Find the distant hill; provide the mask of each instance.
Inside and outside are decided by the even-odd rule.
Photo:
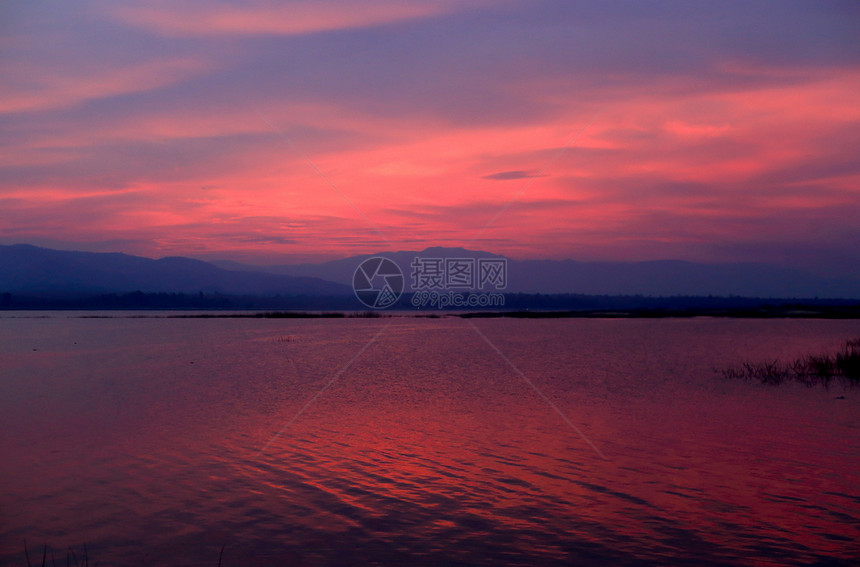
[[[426,258],[438,257],[443,258],[466,258],[503,257],[488,252],[472,251],[461,248],[452,248],[432,247],[419,252],[410,251],[384,252],[373,254],[358,255],[317,264],[310,263],[293,265],[283,265],[253,266],[230,261],[213,261],[212,263],[220,267],[231,270],[262,271],[276,274],[309,277],[315,277],[352,286],[353,276],[359,264],[366,259],[377,256],[383,256],[392,260],[398,264],[406,277],[406,291],[409,291],[410,264],[417,255]]]
[[[860,281],[855,280],[822,278],[803,271],[765,264],[748,263],[709,264],[672,260],[637,262],[582,262],[571,260],[508,260],[508,284],[506,292],[517,293],[676,296],[726,296],[792,298],[860,298]],[[411,271],[410,264],[416,256],[427,258],[463,257],[468,258],[502,257],[488,252],[436,247],[418,251],[399,251],[357,256],[316,264],[252,266],[231,262],[212,262],[217,265],[233,270],[252,270],[284,275],[316,277],[350,286],[355,269],[364,259],[374,256],[385,256],[395,261],[403,271],[408,284]]]
[[[215,293],[239,295],[277,295],[344,296],[353,294],[351,287],[312,277],[302,277],[250,271],[230,271],[200,260],[178,257],[169,257],[156,260],[119,253],[96,253],[53,250],[23,244],[0,247],[0,293],[52,295],[121,293],[139,291],[149,293]]]
[[[95,253],[54,250],[21,244],[0,247],[0,294],[56,296],[106,294],[131,292],[197,294],[201,292],[240,296],[294,296],[354,298],[351,286],[354,270],[365,258],[383,255],[395,261],[406,275],[406,292],[410,291],[411,264],[414,258],[502,258],[492,253],[455,248],[430,248],[420,251],[404,251],[355,256],[317,264],[252,266],[227,261],[211,263],[188,258],[170,257],[156,260],[118,253]],[[803,271],[762,264],[708,264],[678,261],[625,262],[581,262],[570,260],[509,260],[507,293],[536,294],[570,294],[612,296],[728,296],[770,298],[860,298],[860,281],[822,278]]]
[[[624,295],[637,294],[656,296],[729,296],[791,298],[803,297],[860,298],[860,281],[834,280],[818,277],[803,271],[764,264],[746,263],[709,264],[670,260],[641,262],[589,262],[537,260],[511,262],[509,269],[511,287],[524,292]]]

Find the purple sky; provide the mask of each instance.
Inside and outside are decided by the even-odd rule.
[[[280,263],[431,246],[466,246],[523,258],[571,258],[583,260],[643,260],[671,258],[710,262],[763,261],[814,269],[827,274],[860,275],[860,3],[849,1],[642,2],[638,1],[230,2],[177,1],[135,2],[3,2],[0,15],[0,244],[23,242],[65,248]]]

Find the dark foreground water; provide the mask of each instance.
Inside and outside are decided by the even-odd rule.
[[[63,565],[69,546],[103,565],[216,565],[223,545],[223,565],[613,565],[654,564],[710,565],[853,564],[860,554],[860,389],[762,385],[722,379],[714,370],[740,361],[785,358],[835,348],[844,340],[860,336],[859,321],[667,320],[476,320],[399,318],[363,320],[145,319],[80,319],[59,314],[51,318],[0,318],[0,565],[24,565],[24,540],[38,564],[46,542]]]

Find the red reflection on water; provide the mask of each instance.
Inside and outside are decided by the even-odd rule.
[[[673,561],[783,563],[857,555],[858,400],[829,391],[723,382],[713,374],[714,365],[737,356],[737,343],[792,333],[809,332],[812,341],[846,333],[839,325],[758,329],[751,322],[517,321],[481,322],[485,335],[609,457],[604,461],[462,320],[397,322],[292,423],[297,412],[348,362],[378,328],[379,322],[170,322],[141,322],[110,349],[77,351],[72,347],[55,348],[51,356],[22,362],[3,384],[6,404],[0,503],[18,513],[0,523],[3,559],[21,554],[14,541],[48,541],[58,549],[87,541],[103,563],[139,556],[142,541],[155,557],[178,564],[208,564],[226,542],[225,558],[237,564],[252,556],[258,564],[289,558],[309,564],[356,561],[492,564],[668,562]],[[71,324],[67,340],[92,330]],[[264,452],[259,450],[289,424]],[[292,341],[268,340],[288,334]]]

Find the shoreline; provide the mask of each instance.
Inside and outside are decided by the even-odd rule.
[[[860,304],[856,305],[828,306],[793,305],[750,308],[673,309],[665,308],[557,310],[462,311],[452,310],[424,311],[355,311],[335,310],[329,311],[269,310],[175,310],[153,309],[118,310],[100,309],[87,310],[81,309],[68,310],[60,309],[0,310],[0,319],[23,318],[52,318],[64,315],[68,318],[127,318],[228,319],[240,318],[275,319],[313,319],[324,318],[339,319],[404,317],[409,318],[508,318],[531,319],[585,318],[598,319],[642,319],[697,318],[770,319],[860,319]]]

